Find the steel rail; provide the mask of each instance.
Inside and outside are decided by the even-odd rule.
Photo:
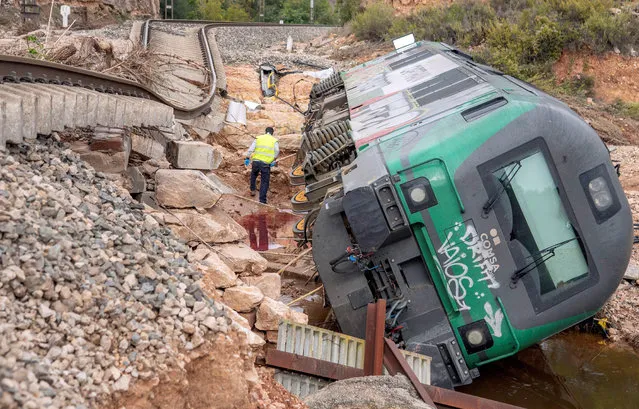
[[[336,27],[317,25],[282,25],[274,23],[250,23],[220,22],[185,20],[148,20],[143,24],[142,33],[142,40],[144,47],[148,43],[150,35],[150,27],[152,23],[204,24],[198,35],[204,55],[204,61],[211,73],[213,81],[208,93],[206,101],[193,108],[186,108],[176,104],[144,84],[119,77],[72,66],[29,58],[4,55],[0,55],[0,83],[34,83],[51,84],[85,88],[101,92],[148,99],[165,104],[173,108],[176,117],[182,119],[190,119],[200,115],[208,110],[215,96],[215,86],[217,79],[207,35],[208,30],[217,27],[278,27],[289,28],[312,27]]]

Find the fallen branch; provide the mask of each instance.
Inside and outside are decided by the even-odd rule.
[[[281,269],[279,270],[277,274],[281,275],[283,271],[297,261],[301,259],[301,258],[312,250],[312,247],[309,247],[309,248],[305,250],[299,254],[286,265]]]
[[[319,286],[321,287],[317,287],[317,288],[290,302],[285,305],[290,306],[294,304],[299,301],[300,301],[309,296],[323,289],[323,285]]]

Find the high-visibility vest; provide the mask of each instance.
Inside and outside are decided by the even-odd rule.
[[[273,162],[275,158],[275,145],[277,142],[276,138],[269,134],[264,134],[256,137],[256,144],[255,149],[251,157],[255,162],[255,160],[260,161],[264,163],[269,164]]]

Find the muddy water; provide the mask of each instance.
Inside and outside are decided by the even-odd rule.
[[[248,233],[248,243],[254,250],[263,251],[284,247],[294,244],[292,228],[301,217],[293,213],[280,210],[265,210],[239,217],[235,220],[246,229]]]
[[[574,332],[567,332],[545,341],[540,345],[526,350],[514,356],[480,368],[481,375],[472,385],[459,389],[460,391],[532,409],[639,409],[639,355],[631,350],[622,347],[604,344],[599,336]]]

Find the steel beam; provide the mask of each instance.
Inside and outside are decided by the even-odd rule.
[[[267,350],[266,363],[271,366],[298,372],[308,375],[320,377],[332,380],[340,380],[355,377],[361,377],[365,375],[363,370],[316,359],[271,349]],[[521,407],[500,402],[434,386],[422,384],[428,393],[437,408],[470,409],[525,409]]]

